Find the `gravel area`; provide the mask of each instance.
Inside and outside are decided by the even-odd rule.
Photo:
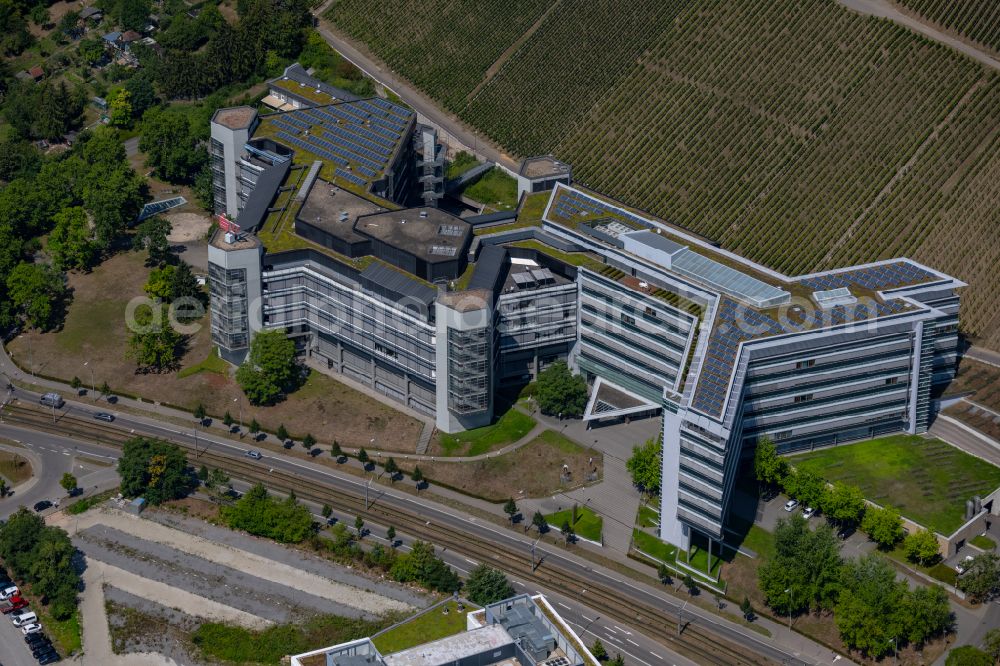
[[[207,523],[202,520],[152,508],[143,513],[143,518],[197,536],[214,543],[227,546],[278,562],[293,564],[296,569],[395,600],[416,608],[424,608],[435,600],[431,596],[389,581],[375,579],[311,554],[289,548],[275,542]]]
[[[195,657],[197,650],[190,642],[190,635],[200,624],[199,620],[185,613],[124,591],[106,584],[104,591],[113,650],[116,654],[157,653],[180,665],[208,663],[202,656]]]
[[[175,587],[277,623],[293,622],[318,613],[354,617],[372,616],[361,610],[293,589],[266,579],[183,552],[156,542],[145,540],[111,527],[94,526],[77,533],[77,544],[87,557],[131,572],[142,577]]]

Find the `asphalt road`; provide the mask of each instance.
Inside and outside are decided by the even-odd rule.
[[[498,551],[523,554],[527,564],[533,539],[459,513],[423,497],[418,498],[380,486],[375,502],[421,515],[428,521],[468,535],[470,539],[496,544]],[[624,580],[619,574],[562,550],[547,546],[539,546],[536,552],[548,562],[556,563],[583,579],[589,578],[612,588],[622,590],[623,595],[657,608],[675,616],[684,604],[683,600],[665,595],[663,589]],[[743,645],[778,662],[805,663],[796,653],[741,626],[697,608],[685,609],[684,619],[696,622],[737,645]],[[263,469],[280,470],[350,493],[364,494],[365,482],[312,463],[276,456],[266,455],[256,463]],[[194,441],[194,428],[182,429],[172,424],[164,424],[146,417],[119,412],[114,425],[132,432],[167,439]],[[199,444],[220,453],[243,455],[250,445],[243,445],[202,432],[198,436]],[[67,401],[64,412],[90,414],[108,409],[97,410],[87,405]],[[37,395],[19,389],[16,397],[37,404]],[[592,611],[586,614],[593,617]]]

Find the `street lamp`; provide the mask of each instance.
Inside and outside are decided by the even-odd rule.
[[[96,385],[94,371],[92,366],[89,366],[89,359],[82,364],[89,369],[91,376],[91,393],[92,395],[96,394]]]
[[[244,437],[243,436],[242,427],[242,402],[239,398],[239,395],[232,400],[238,404],[239,412],[239,428],[240,438]]]
[[[789,595],[789,630],[791,630],[792,620],[792,612],[793,608],[792,603],[792,590],[791,586],[788,588],[786,588],[785,593]]]

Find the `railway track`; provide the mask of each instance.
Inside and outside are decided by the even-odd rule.
[[[438,525],[413,511],[379,502],[377,497],[368,507],[362,494],[346,491],[275,468],[268,469],[261,463],[216,451],[196,449],[191,441],[172,441],[186,450],[191,460],[223,469],[232,476],[250,482],[260,482],[275,490],[293,491],[302,499],[331,506],[377,524],[392,525],[401,531],[477,561],[485,563],[544,588],[552,589],[597,611],[607,618],[631,625],[648,637],[701,664],[760,666],[776,662],[744,645],[735,645],[696,623],[684,624],[682,632],[677,630],[679,618],[671,612],[625,596],[622,590],[595,580],[586,580],[555,562],[547,562],[543,556],[541,566],[532,571],[527,550],[521,555],[494,544],[470,539],[443,525]],[[117,446],[140,433],[64,413],[53,422],[51,413],[19,405],[8,405],[3,419],[10,424]]]

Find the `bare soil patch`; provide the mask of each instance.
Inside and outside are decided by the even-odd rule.
[[[211,218],[205,213],[181,212],[183,213],[169,213],[162,216],[173,225],[171,231],[167,239],[172,243],[179,243],[195,241],[203,239],[211,226]]]
[[[430,480],[491,501],[503,501],[510,497],[543,497],[556,491],[578,486],[586,482],[588,474],[596,473],[598,480],[603,476],[603,455],[596,450],[583,447],[554,431],[545,431],[531,442],[513,452],[473,462],[453,463],[441,461],[419,462],[421,472]],[[569,482],[563,483],[562,476],[564,464],[569,468]],[[402,461],[399,465],[409,471],[414,467],[412,461]]]
[[[4,477],[11,486],[16,485],[24,482],[31,478],[33,472],[30,462],[25,458],[17,454],[6,451],[0,451],[0,476]]]

